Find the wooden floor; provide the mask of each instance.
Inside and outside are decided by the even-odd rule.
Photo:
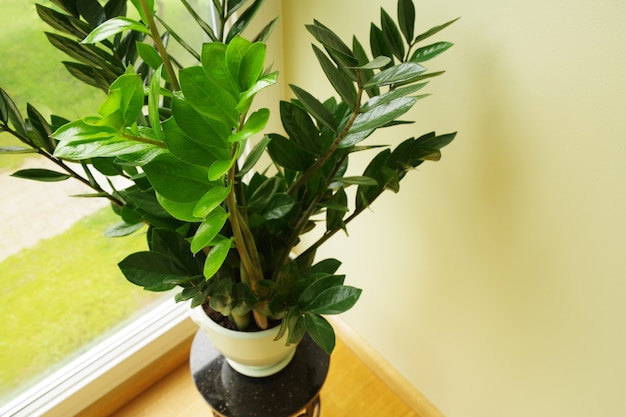
[[[344,417],[348,416],[369,417],[418,417],[415,413],[403,402],[344,344],[339,340],[333,353],[328,377],[321,393],[322,405],[321,417]],[[116,417],[146,416],[144,417],[210,416],[210,409],[196,390],[190,375],[188,365],[185,363],[112,415]]]

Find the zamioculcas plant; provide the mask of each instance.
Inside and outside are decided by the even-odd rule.
[[[180,288],[175,299],[197,306],[204,304],[232,320],[240,330],[253,325],[266,329],[271,321],[278,321],[289,343],[297,343],[306,331],[328,353],[334,348],[334,331],[322,315],[342,313],[354,305],[362,291],[344,284],[344,276],[337,273],[340,262],[334,259],[315,260],[316,249],[365,210],[387,189],[397,193],[406,174],[425,161],[438,161],[441,148],[453,141],[455,134],[428,133],[408,138],[394,148],[366,141],[376,130],[383,129],[393,136],[392,126],[412,122],[402,119],[425,94],[419,94],[429,80],[442,72],[429,72],[422,64],[450,48],[450,42],[422,43],[455,21],[451,21],[415,35],[415,8],[412,0],[398,0],[396,20],[382,8],[380,24],[371,23],[369,43],[354,38],[347,43],[317,19],[305,27],[317,42],[312,50],[336,95],[321,99],[300,86],[291,85],[292,98],[279,103],[282,132],[264,133],[271,111],[253,106],[256,94],[277,83],[278,74],[267,67],[265,43],[276,21],[269,22],[259,34],[249,39],[242,34],[264,1],[260,0],[213,0],[217,26],[204,21],[186,0],[180,0],[210,41],[197,45],[180,37],[166,22],[150,0],[130,0],[140,19],[126,17],[126,0],[110,0],[102,5],[96,1],[52,0],[57,9],[36,5],[40,17],[61,34],[47,34],[51,43],[74,59],[64,64],[75,77],[108,93],[101,105],[85,118],[69,121],[54,115],[48,121],[30,104],[24,117],[6,92],[0,89],[0,129],[20,139],[22,147],[2,147],[2,153],[35,152],[57,164],[58,170],[34,169],[16,172],[15,176],[48,181],[76,179],[92,187],[93,195],[109,199],[121,221],[106,232],[111,236],[124,236],[147,228],[148,251],[131,254],[118,264],[129,281],[153,292]],[[357,175],[349,171],[350,156],[357,152],[373,155],[365,171]],[[175,41],[198,63],[183,68],[167,47]],[[318,229],[318,240],[295,251],[302,234]],[[124,186],[116,186],[118,177],[127,180]]]

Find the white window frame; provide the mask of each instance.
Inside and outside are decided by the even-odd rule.
[[[198,328],[189,318],[188,303],[175,303],[173,297],[169,297],[144,314],[98,344],[34,386],[18,396],[0,409],[0,415],[7,417],[66,417],[78,414],[114,390],[118,386],[151,365],[159,366],[151,362],[170,351],[194,334]]]

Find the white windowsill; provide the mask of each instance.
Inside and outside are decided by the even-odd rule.
[[[121,383],[141,371],[153,359],[172,349],[195,333],[197,326],[189,319],[187,303],[175,303],[171,296],[94,347],[16,398],[0,409],[0,415],[10,417],[32,417],[36,416],[55,417],[66,417],[78,414],[90,405],[112,391]]]

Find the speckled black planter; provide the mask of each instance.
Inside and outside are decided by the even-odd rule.
[[[241,375],[231,368],[221,355],[213,346],[202,331],[197,331],[191,348],[190,365],[191,371],[196,387],[211,407],[225,417],[289,417],[302,410],[316,398],[325,380],[329,365],[329,356],[314,343],[307,335],[301,342],[291,363],[279,373],[263,378],[254,378]]]

